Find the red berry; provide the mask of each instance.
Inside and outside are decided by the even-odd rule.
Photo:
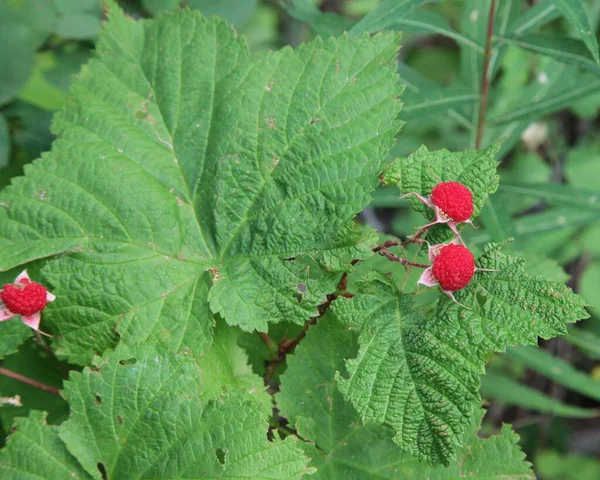
[[[457,291],[467,286],[470,282],[474,275],[475,269],[475,261],[472,253],[463,245],[451,244],[442,247],[433,261],[432,274],[438,281],[442,289],[446,291]]]
[[[431,198],[432,203],[438,207],[451,219],[455,222],[463,222],[469,219],[472,215],[474,210],[472,192],[462,184],[457,182],[443,182],[436,185],[432,191]]]
[[[47,289],[39,283],[22,281],[19,285],[11,284],[5,284],[0,292],[0,298],[8,310],[12,313],[27,316],[37,313],[43,310],[47,303]]]

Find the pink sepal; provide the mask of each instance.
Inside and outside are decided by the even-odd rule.
[[[431,267],[424,270],[420,278],[419,279],[418,284],[424,285],[428,287],[432,287],[438,285],[439,283],[435,277],[433,275]]]
[[[46,336],[50,337],[52,336],[40,330],[39,331],[39,326],[41,319],[41,315],[39,312],[32,315],[26,316],[21,316],[21,319],[24,324],[36,331]]]
[[[16,315],[11,312],[7,310],[4,306],[0,305],[0,322],[8,320],[14,317]]]

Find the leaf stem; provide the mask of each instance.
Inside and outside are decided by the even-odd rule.
[[[479,110],[476,141],[475,146],[476,149],[481,148],[484,133],[488,102],[490,81],[489,76],[489,68],[491,56],[491,46],[494,29],[496,5],[496,0],[492,0],[489,13],[485,48],[484,53],[484,60],[482,76],[481,95]]]
[[[4,368],[0,366],[0,375],[2,375],[41,390],[55,395],[60,396],[59,389],[42,383],[24,376],[17,373]]]

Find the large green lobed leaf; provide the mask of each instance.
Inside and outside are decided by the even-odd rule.
[[[490,479],[534,479],[529,463],[524,461],[524,455],[517,446],[518,436],[506,425],[499,435],[486,439],[479,438],[477,434],[482,414],[481,409],[470,418],[462,437],[463,447],[458,453],[456,462],[447,468],[439,465],[434,467],[422,462],[402,449],[392,441],[393,431],[387,426],[370,424],[365,425],[352,405],[344,400],[335,380],[336,372],[345,372],[344,358],[351,358],[358,349],[356,332],[350,330],[332,315],[326,315],[320,319],[317,325],[310,328],[307,335],[288,362],[288,368],[281,378],[281,391],[276,398],[282,414],[290,420],[306,443],[301,444],[312,460],[311,465],[317,468],[317,473],[311,478],[331,480],[370,479],[426,479],[434,480],[467,478]]]
[[[267,328],[268,323],[286,320],[301,323],[315,314],[335,283],[331,260],[323,267],[321,277],[308,272],[306,259],[323,259],[349,249],[347,237],[353,217],[367,204],[398,128],[399,92],[396,71],[397,33],[323,40],[261,56],[250,53],[246,44],[222,19],[206,19],[197,11],[168,12],[154,19],[135,22],[110,3],[110,17],[97,45],[97,55],[83,70],[72,87],[66,107],[55,117],[54,128],[58,135],[51,152],[26,169],[26,177],[18,178],[0,194],[0,271],[46,257],[58,257],[43,270],[58,299],[44,315],[58,341],[58,352],[76,363],[88,363],[92,355],[121,340],[126,343],[159,342],[178,352],[188,348],[197,356],[211,343],[214,312],[246,330]],[[308,287],[298,296],[300,282]]]
[[[336,317],[350,328],[360,332],[358,354],[346,362],[348,376],[340,375],[340,391],[355,406],[363,421],[387,424],[395,429],[394,441],[423,460],[448,465],[455,457],[455,445],[461,445],[464,430],[479,402],[480,375],[491,352],[505,350],[508,345],[536,345],[538,336],[545,339],[566,334],[566,324],[587,317],[583,301],[562,283],[527,275],[524,270],[524,261],[501,253],[498,245],[489,245],[477,262],[478,267],[495,271],[479,271],[468,287],[455,293],[460,305],[445,297],[441,299],[436,313],[429,319],[414,309],[411,296],[401,294],[391,279],[377,272],[370,274],[355,297],[351,299],[340,298],[333,303],[331,308]]]
[[[203,374],[196,361],[188,355],[177,355],[155,346],[129,348],[120,346],[80,372],[72,372],[63,394],[71,406],[70,418],[59,427],[46,425],[41,412],[33,412],[28,419],[17,421],[17,428],[0,456],[0,471],[3,475],[16,474],[5,478],[103,478],[111,480],[128,479],[202,479],[217,478],[296,479],[313,472],[296,439],[269,441],[266,435],[268,425],[267,416],[259,398],[236,392],[220,394],[211,399],[211,377]]]

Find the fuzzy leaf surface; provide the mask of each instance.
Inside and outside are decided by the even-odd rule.
[[[268,322],[291,321],[302,323],[316,313],[332,280],[332,271],[310,280],[301,298],[297,298],[298,282],[305,277],[305,265],[299,260],[283,260],[303,254],[316,258],[347,247],[347,237],[354,215],[367,205],[398,127],[399,93],[396,71],[397,33],[383,33],[372,37],[317,39],[301,47],[262,55],[252,54],[244,41],[221,19],[206,20],[198,11],[176,11],[138,22],[128,18],[111,2],[109,17],[97,46],[97,56],[86,65],[71,88],[67,104],[53,121],[58,137],[49,153],[26,169],[26,174],[0,193],[0,271],[41,258],[56,257],[43,271],[58,299],[44,315],[58,341],[58,352],[76,363],[88,363],[92,355],[121,340],[128,345],[158,342],[177,352],[188,348],[197,356],[211,343],[214,312],[246,330],[266,330]]]
[[[14,430],[9,437],[6,445],[0,452],[0,477],[6,480],[63,479],[88,480],[95,477],[88,475],[78,462],[69,452],[58,436],[58,427],[47,425],[45,412],[37,411],[32,411],[28,417],[18,418],[14,426]]]
[[[473,217],[479,215],[488,196],[495,192],[498,187],[499,178],[496,173],[497,163],[495,156],[500,148],[496,145],[484,150],[469,150],[461,152],[451,152],[444,149],[430,152],[424,145],[407,158],[399,158],[394,163],[385,173],[383,178],[384,184],[398,186],[403,195],[414,191],[428,198],[433,189],[439,182],[454,181],[461,183],[470,189],[473,195],[474,210]],[[430,214],[431,210],[426,207],[413,197],[410,197],[413,207],[421,213]]]
[[[268,424],[267,419],[256,399],[241,393],[224,394],[217,399],[206,402],[201,399],[204,385],[197,363],[188,356],[171,354],[161,348],[146,346],[133,349],[121,347],[97,360],[94,368],[86,368],[80,373],[72,373],[63,393],[71,405],[71,416],[60,428],[60,437],[90,475],[98,478],[98,465],[102,463],[108,479],[166,479],[177,478],[196,479],[219,478],[283,478],[296,479],[312,470],[306,468],[307,460],[293,440],[269,442],[266,435]]]
[[[340,390],[355,407],[364,421],[387,424],[395,429],[395,441],[406,450],[434,464],[440,463],[448,465],[455,457],[455,445],[461,445],[463,433],[475,406],[479,404],[480,375],[491,352],[503,352],[508,345],[536,345],[539,336],[545,339],[566,334],[566,324],[587,317],[582,299],[561,283],[527,275],[524,270],[524,261],[501,253],[498,245],[490,245],[477,261],[478,267],[499,270],[495,272],[479,272],[468,287],[456,293],[457,299],[465,308],[445,298],[441,299],[436,313],[428,319],[413,309],[411,297],[400,293],[390,279],[382,275],[372,275],[371,281],[363,284],[361,293],[350,299],[339,298],[332,305],[332,312],[348,327],[359,331],[360,349],[356,357],[346,361],[348,376],[340,378]]]
[[[458,453],[459,460],[448,468],[440,466],[434,467],[419,461],[392,441],[393,431],[389,427],[381,425],[364,425],[359,415],[351,404],[345,401],[335,382],[336,372],[345,372],[344,358],[348,358],[356,354],[358,348],[356,332],[350,330],[333,316],[329,315],[320,319],[317,325],[310,328],[308,334],[288,361],[288,369],[282,376],[281,391],[276,398],[281,411],[295,427],[300,435],[311,442],[302,444],[317,472],[312,478],[349,480],[368,478],[372,479],[425,478],[432,480],[467,478],[494,479],[534,479],[533,474],[517,444],[518,436],[506,425],[499,435],[486,439],[479,438],[477,434],[483,411],[474,414],[466,427],[463,439],[464,446]]]

